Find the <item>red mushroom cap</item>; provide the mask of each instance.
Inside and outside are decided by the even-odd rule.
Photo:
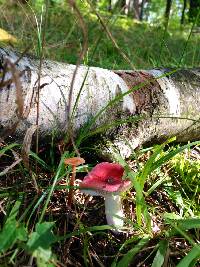
[[[91,189],[103,195],[109,193],[121,192],[127,190],[130,186],[132,181],[128,180],[123,180],[122,177],[124,172],[124,168],[119,164],[113,163],[104,162],[99,164],[98,164],[89,172],[87,176],[84,177],[84,179],[80,185],[81,189]]]

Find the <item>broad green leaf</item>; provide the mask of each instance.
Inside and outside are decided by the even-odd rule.
[[[33,256],[36,258],[37,264],[38,267],[46,267],[55,266],[53,265],[48,262],[51,258],[52,257],[52,253],[50,249],[45,249],[41,247],[40,247],[33,252]]]
[[[200,247],[199,245],[195,245],[187,255],[181,260],[177,266],[178,267],[192,267],[196,265],[198,259],[199,261],[200,257]]]
[[[181,216],[174,213],[164,213],[164,219],[167,220],[167,219],[172,220],[180,220],[181,218]]]
[[[51,250],[51,246],[54,242],[58,241],[58,238],[52,233],[52,229],[54,225],[54,222],[45,222],[41,223],[37,223],[35,232],[31,233],[30,237],[26,245],[28,252],[32,254],[36,259],[38,267],[48,267],[55,266],[48,262],[52,259],[53,255]]]
[[[135,255],[149,242],[150,238],[151,237],[147,235],[143,237],[132,249],[128,251],[128,253],[124,255],[122,259],[118,262],[117,267],[128,267],[129,265],[133,260]]]
[[[183,219],[178,215],[177,215],[174,213],[165,213],[164,215],[164,219],[168,219],[173,220],[176,222],[177,226],[178,227],[183,230],[186,230],[196,228],[200,228],[200,218],[189,218]]]
[[[28,237],[28,233],[27,230],[24,225],[18,225],[19,223],[17,222],[16,232],[17,240],[24,241],[26,241]]]
[[[180,231],[185,231],[191,229],[197,228],[198,230],[200,227],[200,218],[195,218],[183,219],[181,218],[180,220],[179,216],[173,217],[168,216],[164,216],[167,222],[171,224],[173,225],[171,226],[176,226],[176,228],[171,230],[170,232],[169,232],[171,236],[175,235],[177,233],[177,229],[182,230]],[[170,219],[171,221],[171,222],[167,220]]]
[[[8,249],[12,247],[12,246],[16,240],[16,221],[11,221],[7,223],[6,223],[4,227],[3,228],[2,232],[0,234],[0,252],[4,252]]]
[[[164,262],[166,253],[168,248],[168,241],[166,240],[161,240],[158,245],[159,246],[155,257],[154,259],[151,267],[162,267]]]
[[[27,231],[24,226],[20,224],[16,221],[16,217],[18,214],[21,203],[21,201],[16,201],[12,209],[11,210],[9,215],[5,223],[1,232],[0,233],[0,250],[1,252],[5,252],[8,248],[9,250],[17,240],[24,241],[28,240],[27,239]]]
[[[22,241],[26,241],[27,239],[27,232],[24,226],[23,225],[19,225],[16,220],[13,220],[6,222],[1,233],[0,234],[0,252],[4,252],[8,249],[11,249],[15,242],[19,240]]]
[[[52,227],[54,226],[54,222],[43,222],[42,224],[38,223],[36,226],[36,231],[32,233],[31,234],[29,239],[27,243],[27,247],[29,252],[33,252],[40,247],[44,249],[48,249],[52,243],[56,242],[57,240],[56,236],[52,233]]]
[[[186,230],[196,228],[200,228],[200,218],[192,218],[190,219],[185,219],[179,220],[177,221],[178,225],[177,226],[183,230]]]

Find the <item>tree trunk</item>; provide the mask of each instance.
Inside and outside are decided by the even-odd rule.
[[[181,25],[183,25],[185,20],[185,12],[187,4],[187,0],[183,0],[183,5],[181,17],[181,22],[180,20]]]
[[[111,11],[114,9],[117,4],[119,0],[109,0],[109,3],[108,10]]]
[[[200,0],[190,0],[189,13],[188,12],[189,17],[189,21],[192,22],[194,22],[197,18],[198,15],[199,17],[200,7]],[[200,22],[198,17],[197,26],[198,24],[199,26]]]
[[[134,0],[134,18],[138,20],[140,19],[140,11],[139,0]]]
[[[125,0],[125,6],[124,13],[129,16],[130,15],[134,14],[133,13],[134,8],[134,4],[133,1],[135,0]]]
[[[142,0],[140,10],[140,16],[139,17],[141,22],[143,20],[144,8],[145,0]]]
[[[168,20],[170,13],[172,2],[172,0],[167,0],[166,3],[165,15],[165,19],[166,17]]]
[[[111,11],[112,9],[112,0],[109,0],[108,3],[108,11]]]
[[[165,19],[168,20],[169,20],[170,12],[172,4],[172,0],[167,0],[166,3],[165,15]]]
[[[100,137],[113,142],[124,157],[130,156],[131,151],[129,144],[134,148],[147,142],[161,142],[172,136],[177,136],[177,141],[196,140],[200,138],[200,69],[179,70],[159,69],[144,71],[111,71],[95,67],[79,66],[74,84],[71,105],[71,114],[73,126],[73,130],[76,135],[81,128],[83,136],[91,136],[95,131],[106,130]],[[0,138],[11,134],[17,138],[22,140],[27,130],[38,122],[39,139],[44,140],[53,134],[62,138],[68,131],[69,93],[75,66],[51,61],[43,61],[41,72],[39,68],[39,61],[29,56],[24,56],[20,58],[18,54],[5,48],[0,48]],[[37,100],[39,100],[39,114],[38,111]]]

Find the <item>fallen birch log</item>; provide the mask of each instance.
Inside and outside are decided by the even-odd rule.
[[[53,134],[60,138],[68,133],[69,121],[69,109],[73,131],[77,135],[80,129],[85,129],[85,137],[90,136],[94,132],[99,132],[103,129],[102,136],[115,144],[125,158],[131,154],[130,145],[134,148],[147,142],[157,143],[174,136],[181,142],[200,139],[200,69],[183,69],[179,70],[161,69],[156,69],[141,71],[112,71],[95,67],[79,66],[74,82],[73,89],[71,84],[75,66],[69,64],[56,62],[48,60],[43,61],[41,71],[39,61],[29,56],[21,56],[13,51],[6,48],[0,48],[0,138],[12,135],[21,141],[28,129],[37,124],[41,141]],[[73,90],[71,103],[68,102],[70,89]]]

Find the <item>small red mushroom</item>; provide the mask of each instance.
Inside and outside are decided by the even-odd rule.
[[[81,191],[82,191],[91,195],[97,195],[105,197],[105,208],[106,218],[109,225],[113,225],[117,228],[123,228],[123,222],[124,216],[121,201],[120,192],[123,192],[130,188],[131,184],[131,181],[127,179],[123,180],[122,178],[124,173],[124,168],[120,164],[114,163],[102,162],[104,163],[97,164],[88,174],[84,179],[80,185]]]

